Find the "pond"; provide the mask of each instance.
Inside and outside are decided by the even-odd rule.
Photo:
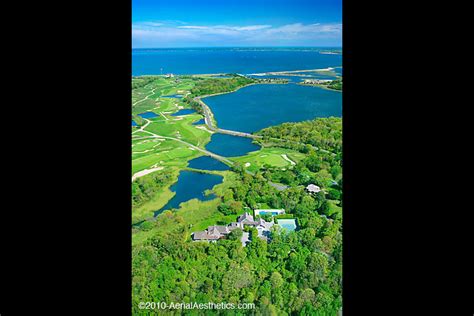
[[[208,150],[216,154],[226,157],[232,157],[245,155],[249,152],[260,150],[260,146],[252,143],[252,139],[248,138],[224,134],[216,133],[211,136],[211,141],[204,147]]]
[[[133,119],[132,122],[132,126],[138,126],[138,125]]]
[[[230,169],[230,167],[218,160],[208,156],[203,156],[196,158],[189,161],[188,167],[191,168],[206,170],[221,170],[221,171]]]
[[[178,116],[192,114],[192,113],[196,113],[196,111],[192,109],[182,109],[177,112],[171,115],[172,116]]]
[[[266,127],[277,125],[286,122],[298,122],[313,119],[319,117],[326,117],[333,116],[340,117],[342,114],[342,94],[337,91],[332,91],[315,87],[311,87],[294,84],[259,84],[245,87],[233,93],[219,95],[206,98],[202,100],[211,108],[219,128],[252,133]]]
[[[160,115],[155,114],[157,113],[151,112],[143,112],[145,113],[141,113],[137,115],[143,118],[147,118],[146,119],[158,117]]]
[[[198,121],[191,124],[193,125],[200,125],[205,124],[205,119],[203,119],[205,118],[201,119]]]
[[[154,216],[161,214],[164,210],[169,210],[173,208],[178,208],[180,203],[196,198],[202,201],[212,200],[217,197],[213,194],[205,196],[204,191],[211,189],[217,184],[222,183],[222,176],[191,171],[185,171],[180,171],[177,182],[170,187],[170,191],[176,192],[175,196],[163,207],[161,209],[154,212]]]

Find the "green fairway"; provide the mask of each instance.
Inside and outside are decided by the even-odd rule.
[[[255,172],[264,166],[267,165],[274,167],[287,168],[292,166],[291,162],[282,157],[285,155],[290,160],[296,163],[304,158],[304,154],[298,152],[293,150],[281,148],[273,147],[268,148],[263,148],[260,150],[250,153],[245,156],[231,158],[233,161],[238,162],[246,169],[251,172]]]

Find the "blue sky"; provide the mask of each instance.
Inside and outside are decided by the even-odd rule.
[[[269,1],[261,0],[241,0],[235,1],[227,0],[167,0],[132,0],[132,48],[186,47],[219,47],[242,46],[341,46],[342,40],[342,0],[273,0]]]

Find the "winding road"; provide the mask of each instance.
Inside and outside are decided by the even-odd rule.
[[[210,96],[212,95],[205,95],[207,96],[195,97],[193,100],[199,103],[203,109],[203,113],[205,118],[205,122],[209,129],[215,132],[225,134],[236,136],[245,137],[254,139],[257,138],[261,138],[261,136],[255,135],[248,133],[242,132],[223,129],[215,127],[212,118],[213,117],[212,113],[210,109],[201,99],[201,98]]]

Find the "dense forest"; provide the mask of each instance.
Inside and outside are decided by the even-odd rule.
[[[235,75],[231,78],[227,79],[217,79],[211,78],[198,81],[195,86],[191,90],[191,97],[200,96],[213,94],[220,93],[229,92],[233,91],[242,86],[244,86],[255,82],[255,80],[244,76]]]
[[[303,146],[306,157],[291,168],[281,169],[267,166],[252,176],[239,166],[232,168],[238,176],[236,183],[219,197],[222,203],[218,210],[230,215],[245,207],[255,208],[265,205],[275,208],[283,208],[297,220],[298,230],[288,233],[282,232],[276,225],[271,233],[270,243],[256,237],[256,230],[251,230],[251,242],[243,248],[239,239],[241,231],[236,230],[226,239],[214,243],[190,242],[189,237],[192,228],[182,225],[165,237],[155,236],[133,248],[132,266],[133,278],[133,312],[139,314],[138,305],[139,301],[190,302],[206,302],[255,303],[256,310],[225,311],[207,310],[206,315],[228,314],[233,315],[255,314],[262,315],[336,315],[342,304],[342,164],[339,152],[341,144],[341,119],[330,118],[298,123],[289,123],[263,130],[259,134],[274,138],[287,138],[310,147]],[[310,182],[320,186],[323,191],[310,195],[304,188]],[[269,180],[290,185],[288,189],[279,191],[269,184]],[[165,212],[163,220],[171,220],[181,224],[179,216],[172,212]],[[311,146],[323,146],[332,153],[314,150]],[[157,220],[153,225],[160,225]]]
[[[315,147],[326,150],[339,155],[342,153],[342,118],[331,117],[329,118],[320,118],[312,120],[295,123],[284,123],[280,125],[263,129],[255,134],[264,137],[258,141],[262,144],[276,142],[279,146],[294,149],[306,153],[313,147]]]

